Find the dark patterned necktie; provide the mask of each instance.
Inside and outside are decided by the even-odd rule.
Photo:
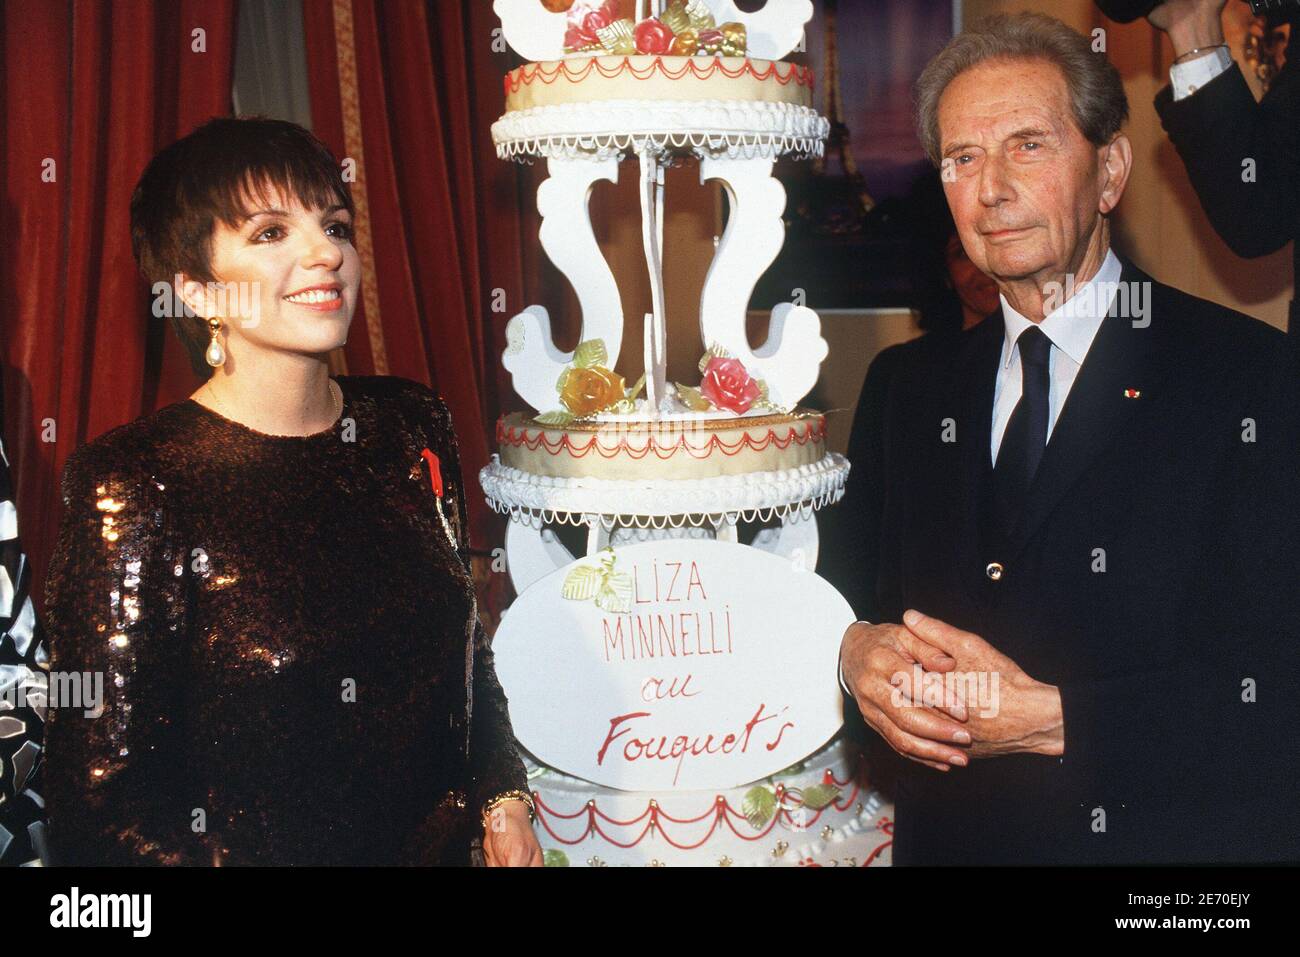
[[[1020,511],[1046,447],[1048,430],[1049,362],[1052,341],[1035,325],[1021,333],[1016,344],[1020,352],[1022,371],[1022,395],[1009,420],[1000,446],[995,468],[997,514],[999,528],[1009,533]]]

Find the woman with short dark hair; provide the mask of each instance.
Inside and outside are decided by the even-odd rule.
[[[205,382],[191,397],[109,432],[72,453],[62,478],[65,511],[46,587],[52,670],[103,676],[97,710],[52,709],[46,747],[52,863],[281,864],[466,863],[478,837],[488,864],[541,864],[526,781],[487,640],[477,617],[457,446],[446,404],[424,385],[391,376],[328,376],[327,354],[345,343],[360,285],[361,265],[352,241],[353,202],[333,156],[308,130],[264,118],[215,119],[159,153],[144,172],[131,202],[132,249]]]

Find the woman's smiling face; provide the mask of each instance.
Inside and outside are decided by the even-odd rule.
[[[307,209],[295,198],[270,187],[264,190],[266,202],[258,200],[247,203],[251,215],[234,229],[217,219],[212,236],[210,269],[225,295],[224,301],[209,288],[206,301],[202,300],[203,286],[192,279],[185,280],[186,300],[203,316],[219,315],[225,319],[227,349],[236,357],[246,347],[320,356],[345,343],[359,290],[360,260],[352,241],[353,229],[351,215],[341,206]],[[200,310],[195,303],[203,301],[206,307]]]

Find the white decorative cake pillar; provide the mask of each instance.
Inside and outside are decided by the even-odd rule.
[[[574,286],[582,313],[580,341],[602,338],[613,362],[621,349],[624,321],[618,286],[596,240],[589,213],[590,196],[597,180],[618,181],[618,158],[552,158],[548,160],[549,177],[538,187],[537,204],[542,220],[539,237],[546,255]],[[554,344],[550,318],[545,306],[533,304],[512,318],[506,329],[507,347],[503,359],[518,395],[540,412],[555,407],[557,379],[574,357],[573,352],[561,352]]]

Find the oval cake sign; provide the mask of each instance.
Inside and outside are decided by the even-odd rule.
[[[681,539],[634,544],[580,559],[537,581],[521,594],[503,617],[494,640],[497,673],[508,696],[513,728],[521,744],[547,765],[598,784],[625,790],[728,788],[764,778],[800,761],[831,738],[843,722],[837,677],[838,650],[843,633],[855,617],[849,605],[827,581],[787,559],[752,547],[718,541]]]

